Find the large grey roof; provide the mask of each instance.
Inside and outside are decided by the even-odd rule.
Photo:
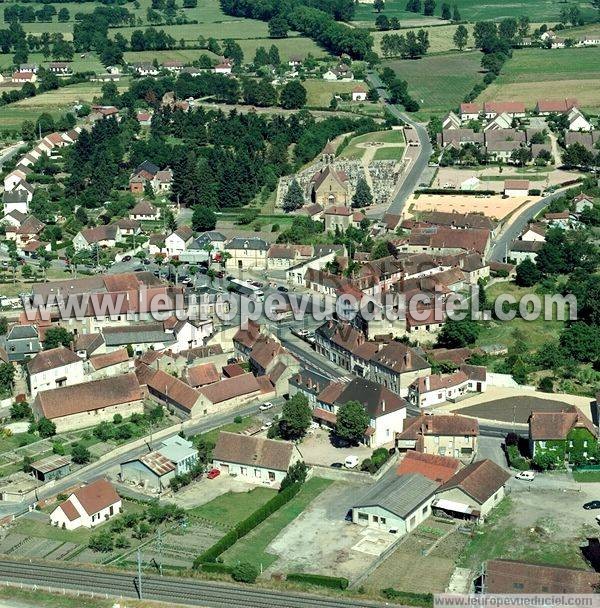
[[[401,518],[405,519],[420,505],[434,494],[439,484],[417,473],[412,473],[407,475],[395,476],[385,476],[371,488],[359,504],[355,505],[354,508],[369,507],[380,507]]]
[[[263,239],[256,237],[250,237],[246,238],[242,237],[233,237],[225,246],[226,249],[238,249],[261,250],[265,251],[269,249],[269,244]]]
[[[30,325],[16,325],[11,328],[6,339],[10,340],[31,339],[38,338],[38,333],[34,326]]]
[[[138,344],[158,342],[169,343],[176,341],[173,335],[164,331],[161,323],[152,323],[154,324],[123,326],[110,326],[103,329],[104,340],[107,346],[121,346],[129,344]]]

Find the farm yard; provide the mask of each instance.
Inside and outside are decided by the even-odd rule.
[[[481,53],[477,51],[445,55],[438,55],[426,56],[417,60],[391,60],[383,62],[383,66],[389,66],[397,73],[399,77],[407,81],[410,95],[418,101],[421,106],[420,117],[427,119],[430,113],[439,114],[459,106],[464,97],[482,77],[480,70]]]
[[[534,106],[537,99],[548,98],[575,97],[583,110],[600,111],[600,48],[591,48],[539,49],[529,49],[515,50],[512,58],[505,63],[499,78],[479,96],[478,101],[495,101],[518,100],[524,101],[530,107]]]

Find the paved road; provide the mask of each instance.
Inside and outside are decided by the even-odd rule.
[[[77,475],[68,479],[59,481],[52,487],[40,487],[37,493],[39,501],[59,494],[79,483],[88,482],[105,475],[112,468],[127,460],[133,459],[143,454],[158,448],[160,443],[165,437],[158,441],[153,441],[150,434],[146,439],[146,445],[135,448],[102,462],[95,463],[84,469]],[[212,415],[203,418],[193,425],[185,428],[186,435],[202,433],[212,430],[232,421],[235,416],[245,416],[258,413],[260,403],[256,402],[243,408],[225,413]],[[18,503],[0,503],[2,515],[20,512],[28,504],[20,502]],[[269,411],[271,416],[279,411],[279,406]],[[283,400],[279,398],[272,401],[280,405]],[[174,432],[172,436],[178,434]]]
[[[12,145],[0,150],[0,167],[2,167],[5,163],[9,161],[16,155],[18,151],[25,143],[24,141],[19,141]]]
[[[369,601],[318,596],[295,592],[275,590],[217,582],[142,574],[141,590],[136,574],[129,572],[117,573],[105,572],[100,569],[73,568],[37,563],[2,560],[0,564],[0,580],[49,587],[59,590],[63,589],[101,594],[116,598],[127,598],[151,600],[213,608],[240,606],[251,608],[373,608],[382,607],[386,604]]]
[[[432,148],[426,128],[422,124],[415,121],[407,114],[399,110],[397,106],[386,102],[387,109],[392,114],[403,122],[413,127],[416,131],[421,145],[419,155],[412,164],[398,192],[388,208],[387,213],[396,214],[400,214],[407,199],[419,185],[422,173],[427,168],[430,157],[432,153]],[[379,92],[380,98],[387,99],[387,91],[383,83],[377,74],[373,72],[369,72],[367,76],[367,81],[371,83]]]
[[[513,241],[516,240],[530,220],[534,218],[540,211],[549,205],[551,201],[562,196],[563,191],[552,194],[541,199],[535,204],[523,210],[499,236],[492,247],[489,259],[494,261],[505,262],[507,253]]]

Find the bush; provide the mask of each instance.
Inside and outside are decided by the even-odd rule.
[[[530,466],[528,461],[520,455],[517,445],[507,445],[506,448],[509,465],[513,468],[522,471],[529,470]]]
[[[258,577],[259,573],[258,569],[252,564],[246,562],[242,562],[233,567],[231,574],[233,579],[238,582],[250,583],[254,583]]]
[[[243,420],[242,416],[237,415],[239,416],[235,416],[234,421],[235,424],[240,424],[244,421]]]
[[[341,577],[332,577],[324,575],[301,573],[291,573],[286,576],[286,580],[330,588],[333,589],[339,589],[344,590],[348,587],[349,583],[348,579]]]
[[[233,566],[232,566],[217,562],[211,563],[204,563],[199,565],[202,571],[210,573],[222,573],[231,574],[233,570]]]
[[[414,606],[422,606],[428,608],[433,605],[433,594],[429,593],[416,593],[401,591],[391,588],[386,588],[381,591],[382,595],[388,599],[397,600],[401,600],[403,603]]]

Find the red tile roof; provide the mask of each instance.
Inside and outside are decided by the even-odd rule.
[[[251,373],[245,373],[244,375],[228,378],[202,388],[199,390],[211,403],[216,404],[235,398],[259,392],[261,389],[256,377]]]
[[[121,500],[115,489],[111,483],[103,479],[99,479],[75,491],[73,494],[78,499],[86,513],[90,516],[120,501]]]
[[[403,459],[396,469],[397,475],[413,473],[418,473],[430,479],[439,483],[443,483],[449,480],[457,471],[460,463],[458,459],[408,450]]]
[[[35,374],[44,372],[53,369],[82,361],[72,350],[62,346],[56,348],[41,352],[27,362],[27,367],[30,374]]]
[[[220,375],[214,363],[207,363],[188,368],[187,373],[187,382],[194,388],[211,384],[220,380]]]
[[[469,464],[456,474],[439,488],[440,492],[457,488],[464,492],[480,504],[482,504],[497,492],[506,482],[510,478],[510,474],[492,461],[487,459]]]
[[[290,464],[294,448],[292,443],[226,432],[221,432],[213,452],[214,460],[282,471],[287,471]]]
[[[66,387],[39,392],[34,400],[45,418],[52,419],[88,411],[103,409],[112,406],[141,400],[144,396],[134,373],[130,373],[120,376],[102,379]]]

